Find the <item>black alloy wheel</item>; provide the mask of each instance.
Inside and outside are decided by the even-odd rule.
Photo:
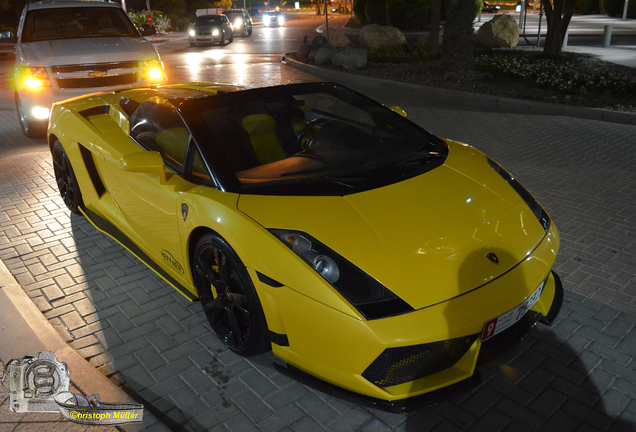
[[[267,326],[263,310],[252,282],[246,269],[235,252],[224,239],[214,233],[207,233],[197,243],[193,258],[194,280],[204,312],[214,332],[229,349],[238,354],[246,356],[258,354],[272,349],[267,334]]]
[[[71,164],[63,147],[58,139],[53,145],[52,152],[54,171],[57,185],[61,196],[67,208],[73,213],[80,214],[79,208],[83,206],[83,203],[79,186]]]

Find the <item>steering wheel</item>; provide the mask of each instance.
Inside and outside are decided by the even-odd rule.
[[[296,142],[298,146],[302,147],[302,142],[304,138],[305,135],[315,126],[321,126],[329,122],[330,121],[324,118],[319,118],[313,120],[303,127],[303,129],[298,133],[297,140]],[[311,145],[307,145],[308,148]]]

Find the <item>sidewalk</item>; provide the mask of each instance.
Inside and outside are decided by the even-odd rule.
[[[619,125],[580,118],[516,115],[509,112],[496,117],[477,108],[471,113],[456,109],[464,96],[438,89],[437,100],[426,89],[354,80],[346,83],[386,101],[398,94],[406,101],[410,119],[425,121],[434,133],[472,142],[516,172],[554,215],[564,238],[557,268],[568,290],[560,321],[549,330],[542,327],[508,353],[482,370],[482,386],[453,399],[406,415],[387,414],[328,397],[276,373],[270,366],[271,354],[244,360],[226,351],[210,333],[198,305],[185,304],[181,297],[120,247],[81,218],[66,216],[50,175],[53,169],[34,154],[0,160],[0,254],[18,280],[10,275],[0,260],[0,363],[48,349],[70,366],[73,392],[99,395],[107,403],[132,399],[81,356],[98,359],[91,350],[102,343],[113,362],[100,364],[100,369],[120,380],[149,402],[147,407],[192,430],[228,431],[375,431],[472,430],[507,431],[636,430],[636,301],[636,223],[634,207],[636,180],[632,174],[634,125]],[[59,414],[15,414],[8,411],[8,399],[0,394],[0,431],[37,430],[115,430],[110,428],[85,427],[64,421]],[[146,409],[144,427],[154,430],[167,430]],[[185,39],[185,33],[152,36],[155,44]],[[16,120],[10,106],[5,108],[10,116],[0,117],[0,128]],[[138,426],[123,427],[133,432]]]
[[[40,311],[7,269],[2,261],[0,263],[0,374],[4,369],[4,365],[13,359],[18,359],[27,356],[35,357],[39,352],[46,351],[53,352],[58,360],[67,364],[71,375],[70,391],[84,396],[98,394],[102,402],[120,402],[135,403],[139,402],[123,391],[99,372],[73,349],[67,343],[58,332],[64,330],[54,328]],[[29,430],[37,428],[44,428],[48,431],[83,431],[88,429],[99,431],[116,431],[114,426],[86,426],[73,423],[64,419],[60,413],[14,413],[9,408],[9,398],[0,387],[0,431]],[[157,431],[165,430],[152,413],[146,410],[143,416],[143,423],[139,424],[120,425],[118,429],[132,432],[150,428]]]

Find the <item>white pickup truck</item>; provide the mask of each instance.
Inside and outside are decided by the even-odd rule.
[[[29,138],[40,138],[45,136],[52,103],[93,92],[163,83],[166,79],[160,56],[150,42],[143,37],[119,4],[101,1],[43,1],[26,4],[20,19],[16,49],[15,79],[16,83],[15,98],[17,114],[24,133]],[[141,31],[145,36],[151,32]]]

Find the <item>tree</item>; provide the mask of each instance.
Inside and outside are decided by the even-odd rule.
[[[477,7],[475,0],[448,0],[447,7],[446,20],[444,28],[443,42],[442,63],[444,68],[449,71],[472,70],[474,61],[474,49],[475,39],[473,33],[473,21],[476,15]]]
[[[560,56],[563,42],[569,24],[577,2],[577,0],[540,0],[545,10],[547,23],[547,33],[545,42],[544,53],[548,56]]]
[[[227,9],[231,9],[232,7],[232,1],[230,0],[220,0],[213,3],[216,8]]]

